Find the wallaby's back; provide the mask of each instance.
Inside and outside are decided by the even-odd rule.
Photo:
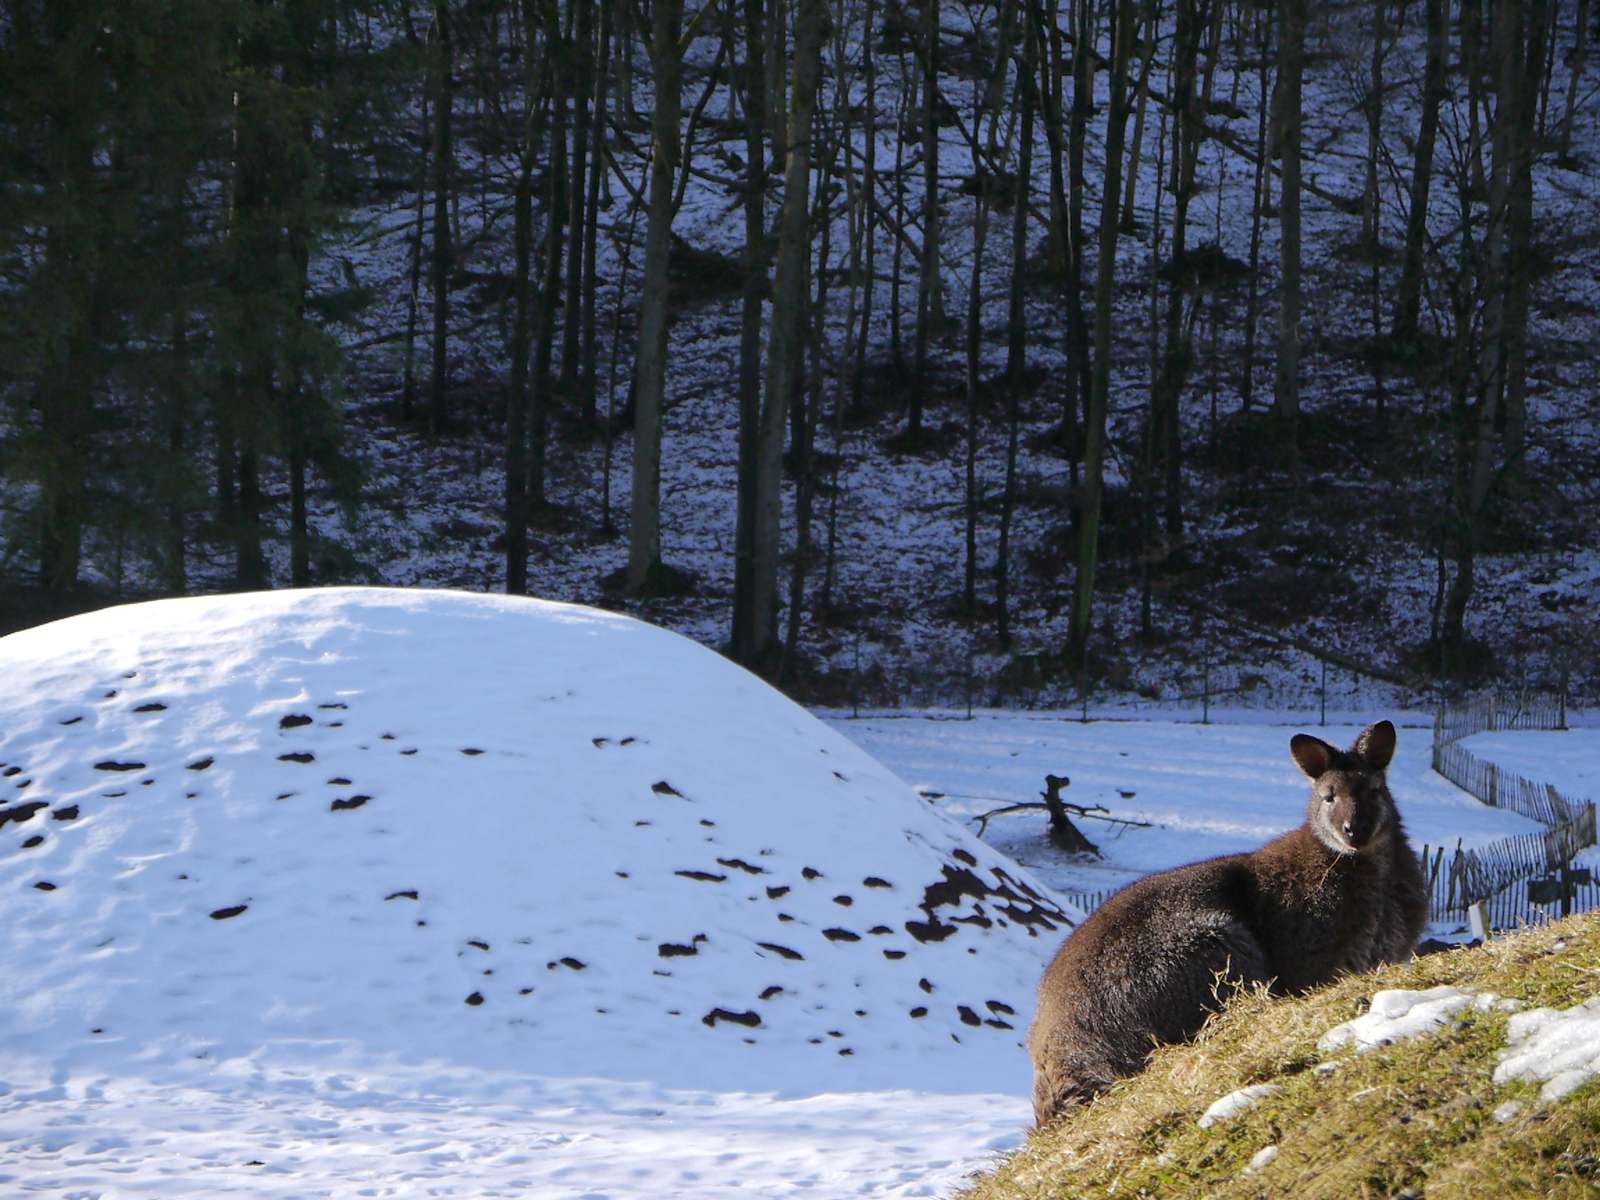
[[[1343,752],[1302,734],[1291,740],[1291,752],[1314,784],[1305,824],[1251,853],[1225,856],[1150,875],[1115,894],[1070,935],[1044,973],[1029,1043],[1035,1069],[1035,1115],[1041,1126],[1067,1108],[1141,1068],[1154,1043],[1191,1038],[1232,989],[1261,982],[1282,993],[1303,991],[1343,974],[1410,957],[1427,913],[1424,883],[1383,778],[1395,741],[1393,725],[1380,721]]]

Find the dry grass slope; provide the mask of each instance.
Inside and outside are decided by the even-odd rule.
[[[1472,949],[1447,952],[1346,980],[1294,1001],[1242,996],[1193,1043],[1160,1050],[1146,1071],[1044,1132],[963,1193],[962,1200],[1102,1197],[1317,1198],[1595,1197],[1600,1194],[1600,1082],[1591,1081],[1559,1102],[1541,1102],[1536,1083],[1495,1084],[1491,1077],[1505,1039],[1507,1013],[1474,1013],[1438,1032],[1361,1055],[1318,1051],[1316,1041],[1329,1027],[1357,1016],[1376,990],[1456,984],[1523,1000],[1530,1006],[1565,1008],[1600,993],[1600,913],[1592,913]],[[1200,1130],[1195,1121],[1212,1102],[1237,1088],[1271,1081],[1282,1089],[1231,1121]],[[1252,1157],[1270,1144],[1280,1151],[1264,1169],[1246,1173]],[[1523,1102],[1519,1115],[1497,1122],[1492,1112],[1508,1100]],[[1311,1070],[1318,1062],[1343,1060],[1332,1072]]]

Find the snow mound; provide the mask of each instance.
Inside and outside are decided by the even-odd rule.
[[[1348,1046],[1357,1051],[1365,1051],[1389,1045],[1398,1040],[1424,1035],[1441,1027],[1465,1010],[1484,1011],[1515,1011],[1522,1002],[1446,985],[1423,990],[1385,989],[1374,994],[1368,1011],[1354,1020],[1332,1027],[1318,1040],[1318,1049],[1328,1051]]]
[[[1539,1095],[1546,1101],[1558,1100],[1600,1073],[1600,995],[1565,1010],[1538,1008],[1517,1014],[1508,1022],[1507,1046],[1494,1073],[1494,1081],[1500,1084],[1519,1079],[1544,1081]]]
[[[93,1058],[115,1047],[138,1057],[262,1061],[274,1046],[329,1059],[350,1056],[718,1087],[895,1086],[911,1060],[976,1090],[1025,1084],[1022,1033],[1040,969],[1075,916],[1013,864],[934,811],[874,760],[759,680],[698,644],[624,616],[540,601],[445,592],[334,589],[159,601],[88,614],[0,639],[0,894],[6,898],[0,929],[0,1048]]]

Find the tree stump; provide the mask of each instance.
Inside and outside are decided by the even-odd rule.
[[[1068,777],[1047,774],[1045,778],[1046,790],[1043,794],[1049,817],[1047,836],[1052,844],[1069,853],[1089,853],[1099,856],[1099,850],[1070,820],[1060,796],[1061,790],[1071,784]]]

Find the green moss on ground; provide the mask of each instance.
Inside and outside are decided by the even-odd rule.
[[[1457,985],[1523,1001],[1530,1007],[1567,1008],[1600,993],[1600,913],[1591,913],[1471,949],[1446,952],[1345,980],[1298,999],[1274,999],[1258,993],[1239,996],[1193,1043],[1161,1049],[1144,1072],[1028,1140],[1027,1145],[976,1181],[962,1200],[1111,1197],[1303,1198],[1394,1197],[1588,1198],[1600,1197],[1600,1084],[1592,1081],[1557,1102],[1543,1102],[1536,1083],[1494,1084],[1492,1075],[1505,1041],[1508,1012],[1471,1012],[1439,1031],[1365,1053],[1317,1050],[1317,1040],[1331,1027],[1359,1015],[1377,990]],[[1202,1130],[1195,1122],[1211,1103],[1231,1091],[1262,1082],[1282,1088],[1230,1121]],[[1259,1170],[1247,1171],[1253,1156],[1271,1144],[1277,1156]],[[1522,1104],[1514,1118],[1498,1122],[1492,1113],[1509,1100]]]

